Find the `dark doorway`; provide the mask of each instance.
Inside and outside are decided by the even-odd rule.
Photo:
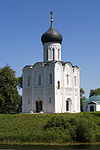
[[[90,112],[94,112],[94,106],[90,106]]]
[[[69,103],[70,102],[66,101],[66,111],[69,111]]]
[[[36,112],[41,112],[42,110],[42,101],[36,101]]]

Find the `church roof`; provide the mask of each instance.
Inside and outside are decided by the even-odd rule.
[[[73,66],[71,62],[67,62],[57,61],[49,61],[47,62],[37,62],[33,65],[27,65],[22,69],[28,68],[32,69],[34,67],[38,64],[40,64],[44,66],[46,66],[50,64],[54,64],[58,62],[59,62],[64,66],[66,64],[70,64],[72,67],[73,68],[77,67],[75,68],[79,69],[79,67],[78,66]]]
[[[92,102],[99,104],[100,104],[100,95],[96,95],[98,96],[93,96],[83,101],[84,102],[89,102],[87,103]]]
[[[54,29],[52,23],[53,23],[53,19],[52,16],[53,12],[51,10],[51,25],[49,29],[41,36],[41,40],[43,44],[49,42],[56,42],[61,44],[62,42],[62,36],[59,32]]]

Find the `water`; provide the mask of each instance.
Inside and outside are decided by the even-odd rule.
[[[83,145],[75,146],[77,145],[73,146],[39,146],[25,145],[0,145],[0,150],[2,149],[2,150],[6,149],[4,150],[17,150],[15,149],[22,150],[33,150],[31,149],[36,150],[40,149],[45,150],[63,150],[61,149],[66,150],[76,150],[74,149],[79,150],[90,150],[88,149],[96,150],[100,150],[100,145]]]

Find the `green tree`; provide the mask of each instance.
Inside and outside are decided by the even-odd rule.
[[[23,77],[23,73],[20,78],[19,76],[17,79],[19,89],[20,88],[22,88],[22,83],[23,85],[22,81]]]
[[[87,98],[84,96],[85,92],[82,87],[80,90],[80,103],[81,111],[83,111],[83,100],[85,100]]]
[[[6,66],[2,68],[0,68],[0,111],[1,113],[5,113],[16,112],[21,111],[21,97],[18,92],[17,88],[18,82],[16,77],[15,76],[15,71],[14,71],[9,67],[11,66],[6,65],[8,66]]]
[[[98,88],[94,90],[92,88],[90,91],[89,97],[93,96],[100,95],[100,88]]]

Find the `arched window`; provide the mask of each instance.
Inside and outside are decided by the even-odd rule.
[[[49,97],[49,103],[51,103],[51,97]]]
[[[74,84],[76,87],[76,75],[74,78]]]
[[[46,52],[47,56],[46,57],[48,61],[48,48],[47,50],[47,54]]]
[[[30,76],[28,76],[28,88],[30,85]]]
[[[53,61],[55,58],[55,49],[53,47]]]
[[[44,51],[44,61],[46,56],[45,55],[45,48]]]
[[[38,80],[38,85],[41,85],[41,75],[39,73]]]
[[[58,49],[58,60],[60,60],[60,49]]]
[[[57,84],[57,88],[60,89],[60,81],[58,81]]]
[[[49,79],[50,82],[48,83],[52,84],[52,73],[50,73],[50,78],[49,76],[50,81]]]
[[[28,104],[30,104],[30,98],[28,98]]]
[[[67,75],[67,85],[69,85],[69,75]]]

